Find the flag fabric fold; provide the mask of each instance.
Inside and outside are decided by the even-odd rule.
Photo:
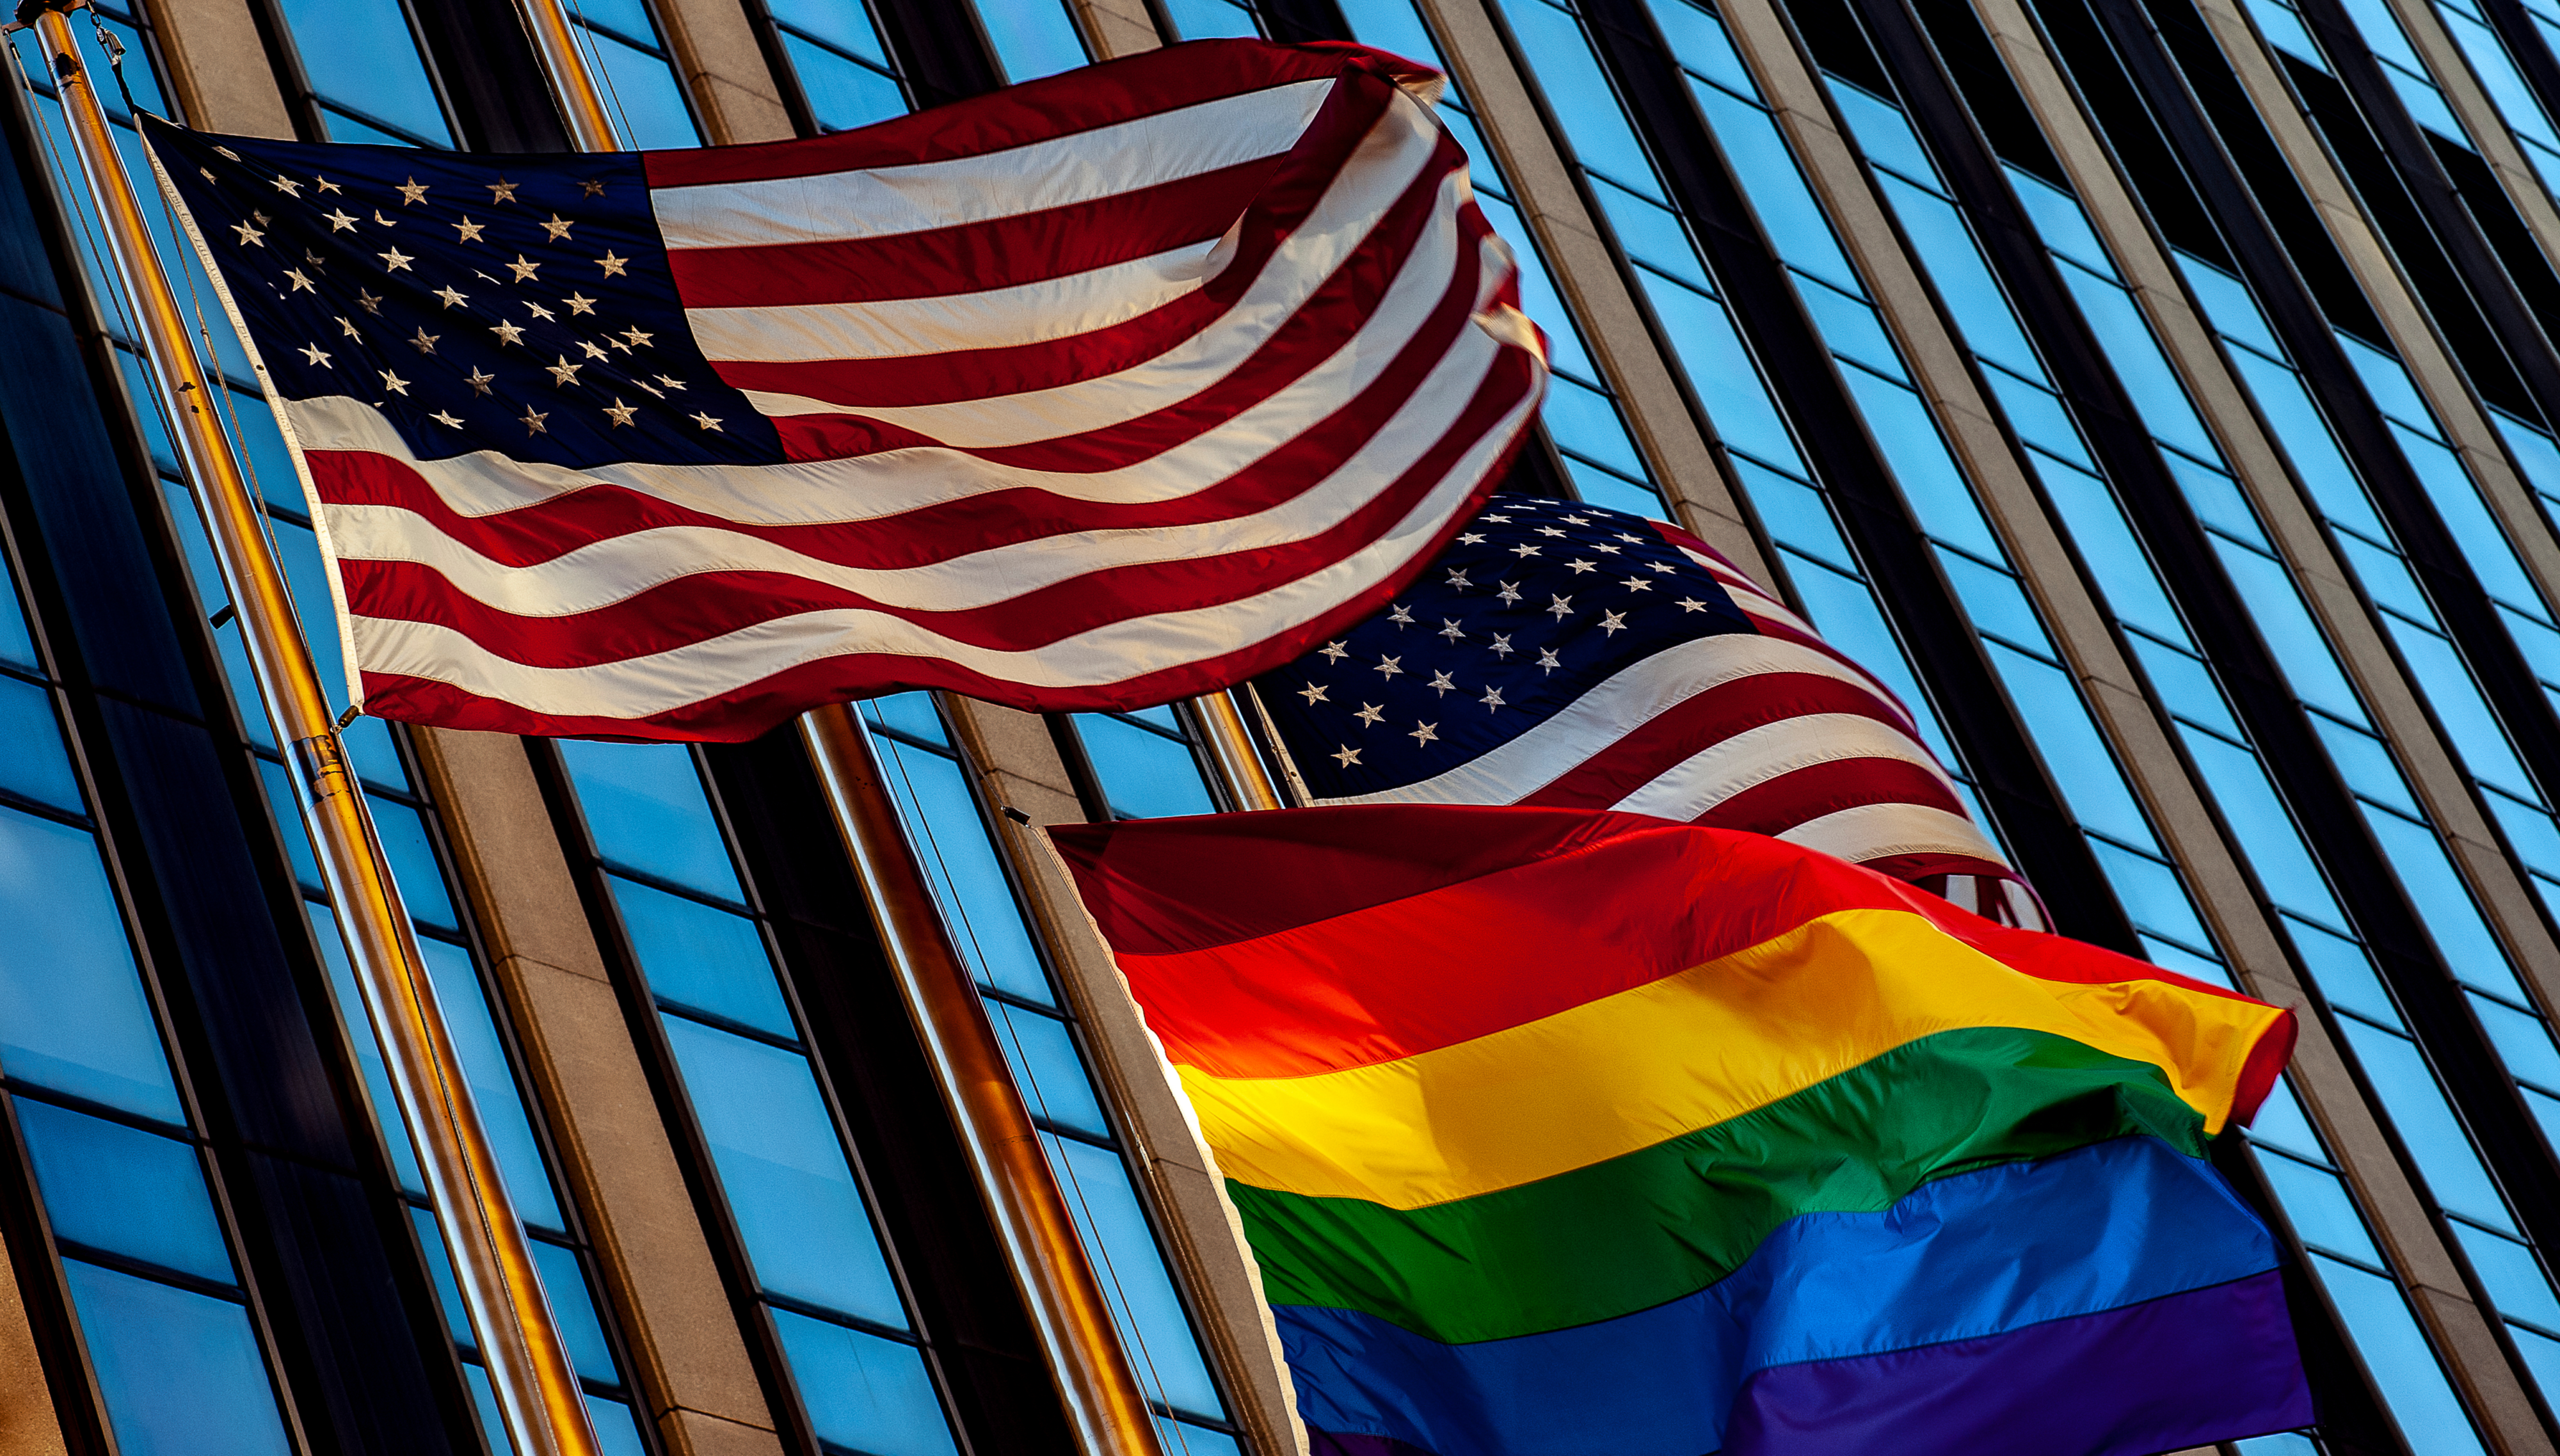
[[[1365,620],[1253,684],[1314,804],[1448,803],[1612,809],[1777,836],[1917,884],[2005,922],[2043,926],[2042,906],[1988,834],[1899,695],[1703,542],[1664,522],[1588,504],[1504,493],[1489,501],[1419,576]]]
[[[2284,1429],[2312,1418],[2269,1231],[2205,1161],[2207,1139],[2255,1110],[2291,1052],[2292,1014],[2095,947],[1989,921],[1894,880],[1773,838],[1632,815],[1549,809],[1390,804],[1058,828],[1051,836],[1190,1100],[1250,1242],[1310,1430],[1345,1451],[1470,1456],[1671,1456],[1847,1450],[2131,1456]]]
[[[149,144],[280,408],[341,601],[353,692],[376,715],[465,728],[637,738],[746,738],[814,703],[933,686],[1036,711],[1143,707],[1243,680],[1360,618],[1430,559],[1504,469],[1544,389],[1543,341],[1519,310],[1517,269],[1470,194],[1464,154],[1425,100],[1439,78],[1360,46],[1227,41],[1173,47],[829,137],[767,145],[619,155],[470,156],[209,135],[153,123]]]

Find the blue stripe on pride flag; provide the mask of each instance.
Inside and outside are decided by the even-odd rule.
[[[1692,1456],[1721,1448],[1736,1396],[1755,1374],[1977,1340],[2246,1281],[2276,1266],[2273,1239],[2207,1166],[2147,1137],[2099,1144],[2040,1163],[2009,1165],[1932,1183],[1879,1213],[1819,1213],[1791,1220],[1731,1276],[1694,1296],[1599,1324],[1508,1340],[1448,1347],[1356,1312],[1284,1305],[1274,1309],[1308,1425],[1333,1432],[1393,1437],[1442,1456]],[[2050,1402],[2054,1390],[2152,1384],[2158,1377],[2103,1339],[2087,1340],[2081,1365],[2014,1385],[2017,1399]],[[2264,1404],[2269,1430],[2290,1422],[2301,1400],[2299,1369],[2279,1361],[2246,1396]],[[1751,1422],[1763,1426],[1786,1408],[1754,1395]],[[2205,1327],[2173,1321],[2183,1340],[2203,1339]],[[2285,1349],[2280,1306],[2269,1348]]]

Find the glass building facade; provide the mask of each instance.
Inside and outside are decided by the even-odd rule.
[[[840,131],[1165,43],[1238,36],[1368,43],[1447,72],[1441,106],[1552,348],[1553,392],[1506,486],[1678,519],[1725,550],[1898,690],[2058,929],[2303,1010],[2304,1048],[2256,1125],[2217,1156],[2286,1237],[2289,1293],[2320,1402],[2317,1426],[2242,1442],[2236,1456],[2525,1453],[2560,1440],[2560,6],[2504,0],[565,0],[572,33],[626,147],[725,144]],[[19,35],[0,170],[0,1367],[32,1374],[0,1424],[0,1453],[504,1452],[508,1445],[231,615],[29,36]],[[356,722],[349,743],[607,1451],[926,1456],[1067,1451],[1066,1417],[799,737],[697,748],[492,738]],[[1214,1183],[1143,1032],[1035,836],[1041,824],[1233,810],[1197,705],[1044,719],[913,693],[859,715],[938,923],[978,988],[1170,1453],[1290,1453],[1286,1394]],[[439,149],[560,151],[567,140],[508,0],[97,0],[131,105],[215,129]],[[312,526],[281,437],[192,259],[155,218],[306,621],[328,612]]]

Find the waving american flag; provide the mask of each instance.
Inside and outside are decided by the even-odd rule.
[[[1041,711],[1142,706],[1228,684],[1282,662],[1366,615],[1434,554],[1499,476],[1544,386],[1542,341],[1519,311],[1512,259],[1470,197],[1464,156],[1423,99],[1438,78],[1360,47],[1209,42],[1100,66],[849,133],[775,145],[610,156],[474,157],[202,135],[159,124],[149,137],[281,406],[335,578],[356,695],[379,717],[530,733],[742,739],[817,702],[935,686]]]
[[[1999,919],[2041,926],[2041,911],[1893,693],[1703,543],[1661,522],[1589,505],[1507,493],[1494,498],[1417,580],[1376,615],[1253,685],[1314,803],[1449,803],[1613,809],[1776,836],[1933,889]]]

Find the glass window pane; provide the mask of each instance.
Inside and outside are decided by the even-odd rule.
[[[1009,81],[1018,82],[1082,66],[1088,59],[1063,0],[977,0],[977,11]]]
[[[1077,715],[1075,724],[1114,812],[1121,817],[1149,818],[1211,813],[1215,809],[1198,763],[1189,745],[1103,714]]]
[[[1118,1325],[1144,1380],[1163,1401],[1177,1409],[1219,1419],[1225,1411],[1200,1354],[1186,1314],[1119,1154],[1044,1134],[1040,1136],[1065,1192],[1087,1253],[1101,1273]]]
[[[2480,1229],[2465,1220],[2451,1219],[2450,1224],[2500,1314],[2541,1324],[2547,1328],[2560,1329],[2560,1305],[2531,1250],[2519,1241]]]
[[[607,98],[617,130],[627,146],[639,148],[672,148],[699,146],[703,138],[688,108],[676,77],[667,60],[587,29],[585,34],[607,86]]]
[[[403,1126],[378,1041],[373,1035],[360,988],[356,983],[334,912],[324,904],[305,904],[343,1025],[352,1045],[377,1121],[402,1189],[423,1196],[424,1184],[413,1150]]]
[[[21,1097],[16,1102],[19,1123],[56,1237],[227,1285],[236,1279],[194,1147],[182,1142]]]
[[[83,801],[72,769],[49,693],[39,685],[0,676],[0,788],[75,814],[84,813]]]
[[[2436,1200],[2446,1209],[2504,1231],[2514,1228],[2501,1200],[2414,1043],[2356,1020],[2342,1017],[2338,1023]]]
[[[949,759],[886,739],[879,739],[886,773],[956,941],[981,981],[998,989],[1043,1005],[1054,1004],[1043,969],[1025,928],[995,849],[957,765]]]
[[[861,0],[767,0],[766,7],[773,20],[886,69],[890,63],[866,6]]]
[[[420,941],[421,954],[510,1194],[521,1217],[536,1226],[559,1230],[564,1226],[540,1148],[469,952],[442,941]]]
[[[1057,1019],[992,1000],[985,1003],[1030,1110],[1036,1116],[1097,1137],[1110,1138],[1113,1133],[1094,1093],[1067,1026]]]
[[[947,1456],[955,1447],[918,1350],[902,1344],[778,1309],[771,1313],[816,1434],[828,1449],[877,1456]]]
[[[900,86],[886,76],[808,41],[787,30],[780,38],[821,131],[831,132],[851,129],[905,113],[908,107]]]
[[[173,1124],[185,1121],[121,919],[93,842],[85,832],[0,809],[0,1065],[15,1077]]]
[[[1249,10],[1222,0],[1164,0],[1165,11],[1181,40],[1251,37],[1260,33]]]
[[[2337,1176],[2271,1153],[2258,1161],[2297,1234],[2307,1244],[2377,1265],[2382,1262],[2348,1193]]]
[[[243,1307],[71,1259],[64,1267],[120,1456],[287,1456],[289,1449],[265,1370]]]
[[[466,1349],[476,1348],[476,1342],[436,1217],[427,1210],[411,1207],[408,1212],[413,1230],[436,1291],[449,1338]]]
[[[306,76],[318,94],[446,147],[452,138],[399,0],[281,0],[281,6]]]
[[[2397,1288],[2386,1278],[2324,1256],[2314,1255],[2311,1261],[2374,1378],[2385,1403],[2416,1456],[2479,1456],[2482,1449],[2460,1402]]]
[[[652,994],[664,1000],[794,1041],[798,1035],[777,985],[766,947],[752,920],[611,875],[607,882]]]
[[[0,569],[0,662],[34,672],[42,670],[17,594],[5,569]]]
[[[548,1303],[557,1320],[573,1366],[582,1378],[610,1385],[622,1383],[575,1250],[539,1239],[529,1241]]]
[[[447,930],[459,930],[459,922],[419,810],[375,794],[367,797],[388,860],[406,909],[417,923]]]
[[[562,739],[558,747],[576,787],[580,805],[600,856],[607,861],[733,901],[743,901],[741,889],[688,748],[675,744],[611,744]]]
[[[763,1289],[901,1329],[907,1321],[809,1065],[800,1055],[669,1016],[664,1026],[731,1209]]]
[[[861,706],[865,718],[874,725],[902,732],[929,744],[948,745],[948,734],[929,692],[907,692],[864,701]]]

